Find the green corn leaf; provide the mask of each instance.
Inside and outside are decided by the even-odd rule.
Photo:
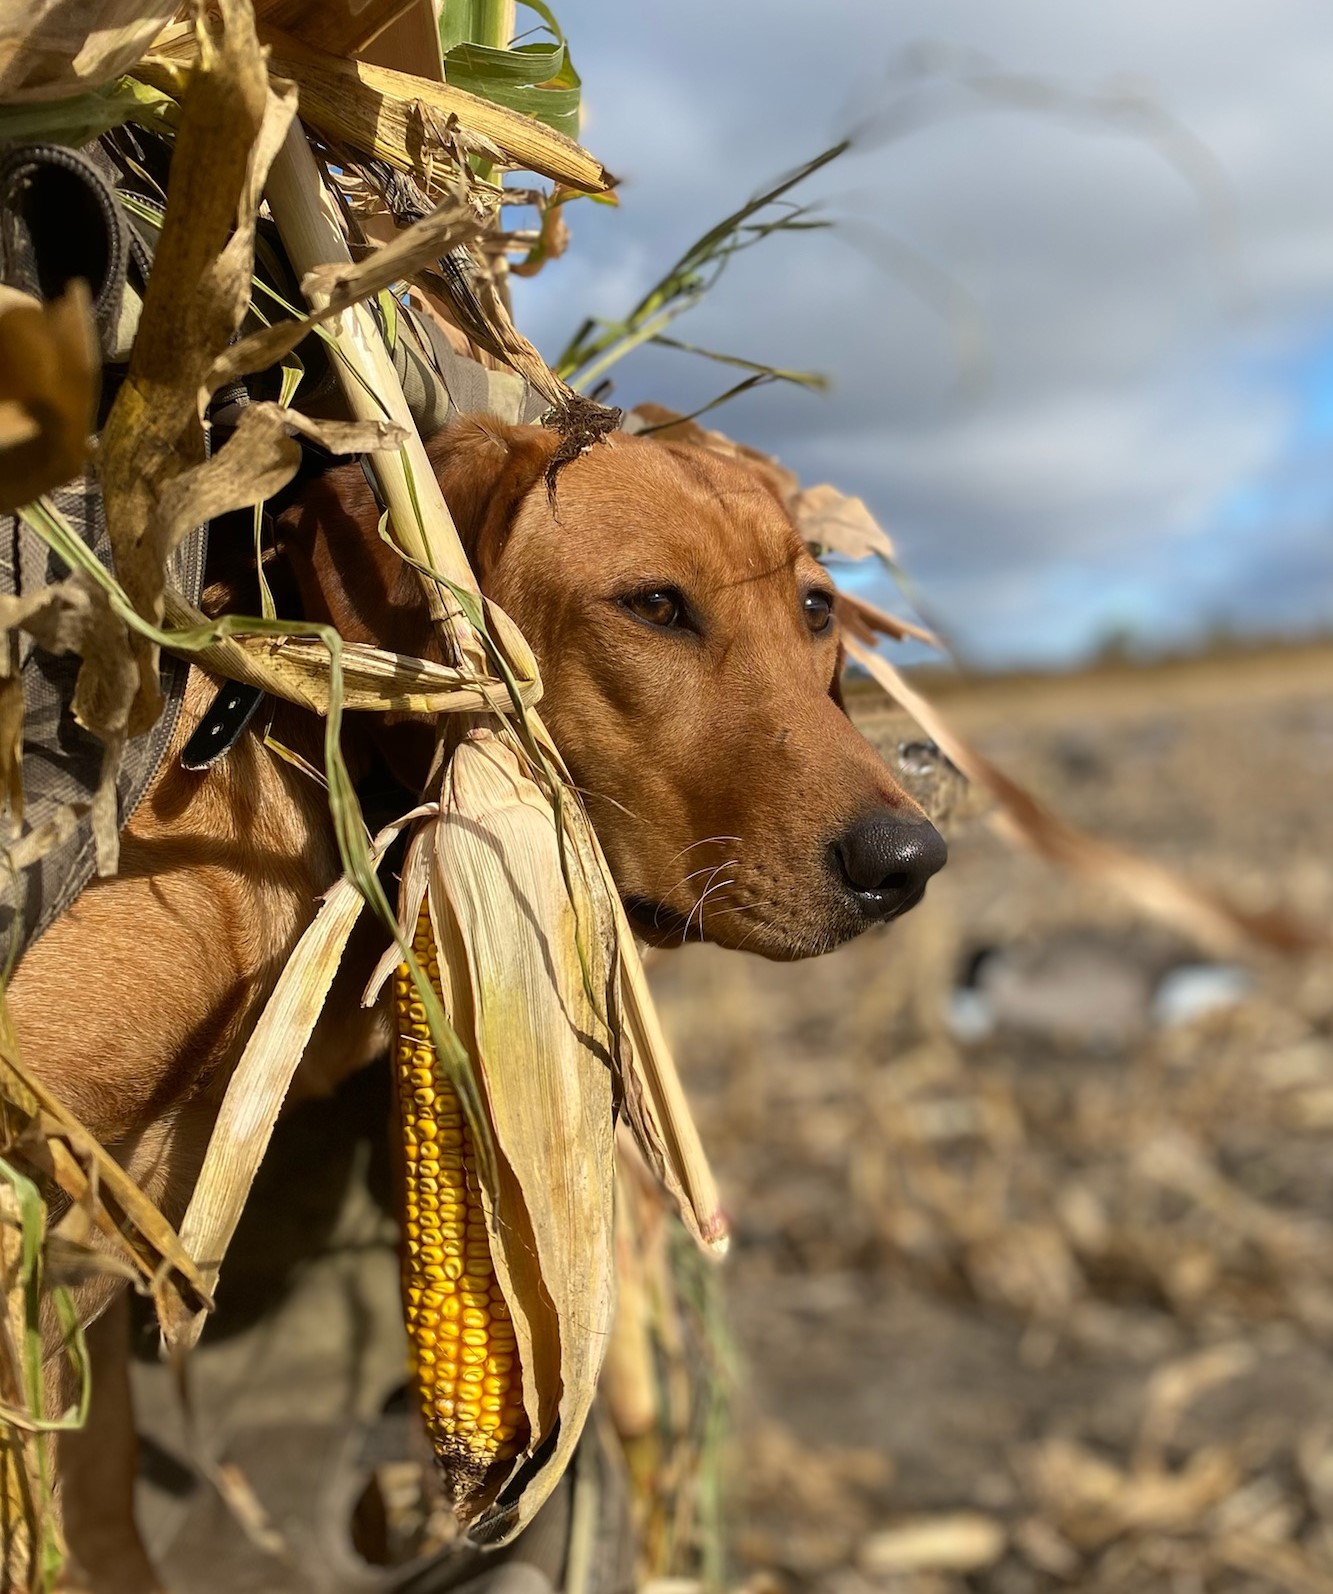
[[[447,83],[532,117],[572,138],[578,136],[581,101],[581,79],[574,68],[564,36],[550,8],[537,0],[522,0],[553,36],[551,41],[522,44],[508,49],[495,39],[484,0],[455,0],[443,9],[440,26]]]
[[[172,130],[179,108],[174,100],[159,91],[128,77],[109,86],[62,99],[0,106],[0,144],[44,141],[79,147],[130,121],[159,132]]]

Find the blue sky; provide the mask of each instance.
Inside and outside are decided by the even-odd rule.
[[[1039,0],[826,0],[819,8],[758,0],[620,6],[565,0],[558,9],[586,87],[585,140],[624,180],[619,211],[577,204],[569,255],[514,291],[519,322],[550,356],[584,315],[621,313],[698,233],[761,185],[858,125],[858,148],[819,176],[808,194],[837,225],[829,233],[773,240],[734,264],[710,300],[675,327],[686,340],[831,377],[826,397],[778,387],[743,397],[714,416],[735,437],[778,454],[804,477],[861,494],[892,533],[932,612],[976,662],[1069,661],[1121,627],[1176,645],[1219,623],[1269,633],[1333,622],[1333,296],[1333,9],[1317,0],[1131,0],[1075,6]],[[617,402],[654,400],[691,409],[725,384],[725,372],[673,351],[647,349],[616,368]],[[944,68],[912,87],[915,132],[890,139],[884,116],[903,101],[905,51],[930,39]],[[1034,112],[981,101],[958,81],[975,74],[1021,75],[1053,104]],[[955,307],[942,317],[885,266],[904,251],[926,264]],[[959,389],[959,330],[979,337],[985,378]]]

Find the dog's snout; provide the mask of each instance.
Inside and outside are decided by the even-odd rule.
[[[947,846],[938,831],[926,820],[908,820],[885,808],[858,820],[834,842],[832,850],[837,871],[867,917],[885,921],[917,905],[929,880],[947,861]]]

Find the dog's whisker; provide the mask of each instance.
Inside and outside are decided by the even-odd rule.
[[[732,859],[717,866],[712,872],[708,881],[687,918],[682,933],[682,945],[688,939],[690,923],[696,910],[700,913],[699,928],[700,940],[704,940],[703,917],[703,907],[710,893],[715,889],[714,884],[718,876],[725,868],[733,866],[738,860]],[[723,886],[733,884],[734,880],[723,881]],[[703,873],[702,868],[694,874]]]
[[[711,878],[715,878],[716,874],[722,869],[733,866],[739,862],[735,857],[724,861],[716,866],[704,866],[699,869],[688,874],[677,881],[666,891],[659,894],[664,901],[688,885],[692,880],[705,873],[709,873]]]
[[[727,887],[735,883],[735,878],[731,877],[709,888],[700,899],[698,904],[699,918],[699,938],[701,943],[706,939],[704,918],[705,904],[709,895],[719,893]]]
[[[660,869],[658,875],[659,881],[676,861],[682,858],[691,851],[703,846],[730,842],[741,843],[742,837],[718,835],[704,838],[689,844],[667,859]],[[695,876],[687,875],[684,879],[671,888],[673,892]]]
[[[645,824],[649,822],[646,817],[638,814],[617,799],[604,792],[597,791],[591,788],[571,783],[571,789],[584,799],[593,798],[600,802],[604,802],[616,808],[626,817],[638,823]]]
[[[709,873],[711,881],[720,870],[735,864],[740,860],[734,858],[716,866],[703,866],[687,875],[678,883],[674,890],[705,873]]]
[[[751,903],[741,903],[713,910],[714,920],[731,915],[743,914],[753,912],[759,904]],[[725,884],[735,883],[730,881]]]

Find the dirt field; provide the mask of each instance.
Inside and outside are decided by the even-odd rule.
[[[698,947],[660,958],[653,977],[734,1217],[736,1237],[726,1276],[737,1379],[726,1484],[735,1543],[734,1580],[851,1594],[1031,1594],[1056,1588],[1148,1594],[1333,1593],[1333,978],[1328,958],[1299,967],[1220,968],[1176,937],[1008,850],[966,799],[951,834],[952,864],[909,920],[817,964],[786,968]],[[402,1379],[390,1229],[373,1192],[384,1189],[374,1086],[350,1104],[319,1104],[285,1125],[224,1285],[221,1318],[193,1367],[197,1435],[186,1436],[167,1373],[144,1356],[134,1370],[147,1437],[140,1502],[171,1586],[196,1590],[357,1588],[344,1548],[348,1467],[375,1461],[348,1420],[376,1418]],[[993,683],[947,693],[952,716],[994,756],[1076,820],[1260,904],[1280,900],[1333,922],[1333,647],[1076,679]],[[914,733],[859,699],[869,729],[891,753]]]
[[[784,969],[698,947],[662,961],[656,983],[737,1223],[728,1287],[743,1383],[738,1412],[743,1561],[797,1587],[1009,1594],[1068,1587],[1098,1591],[1333,1590],[1333,973],[1327,958],[1294,968],[1210,969],[1197,949],[1011,851],[976,816],[953,827],[951,865],[909,920],[815,965]],[[1326,923],[1333,915],[1333,650],[1317,650],[1049,682],[996,682],[948,695],[955,721],[1068,816],[1258,904],[1283,900]],[[890,752],[910,730],[873,713],[865,723]]]

